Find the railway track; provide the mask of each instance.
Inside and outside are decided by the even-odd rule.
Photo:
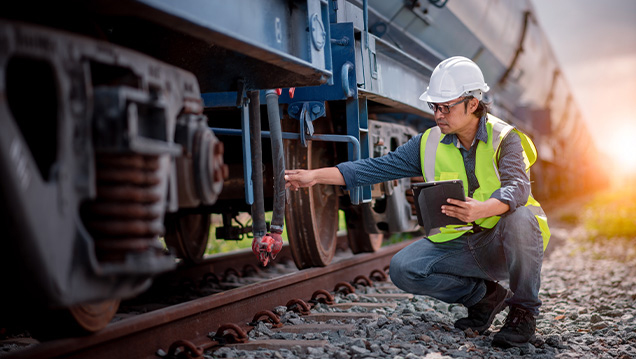
[[[160,356],[202,357],[205,351],[213,350],[223,344],[242,341],[253,348],[260,344],[247,341],[247,334],[261,319],[278,325],[278,316],[271,311],[275,308],[287,305],[288,309],[306,312],[309,308],[307,303],[332,302],[332,292],[342,290],[349,292],[354,291],[352,283],[371,284],[370,278],[386,280],[385,272],[393,255],[410,243],[410,241],[384,247],[374,253],[360,254],[343,258],[327,267],[302,270],[206,296],[115,321],[99,332],[88,336],[68,338],[45,342],[9,354],[8,358],[154,358]],[[241,276],[234,268],[244,267],[244,273],[254,261],[252,252],[229,255],[206,262],[183,272],[186,278],[202,278],[207,273],[221,272]],[[270,342],[261,344],[269,347],[283,344]],[[313,319],[324,321],[330,318],[324,315]],[[301,345],[294,341],[283,345]]]

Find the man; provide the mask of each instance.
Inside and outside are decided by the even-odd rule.
[[[543,252],[550,236],[545,215],[530,193],[529,168],[536,160],[536,149],[528,137],[487,112],[487,106],[482,100],[483,93],[489,90],[479,66],[467,58],[456,56],[442,61],[433,71],[429,86],[419,99],[427,102],[433,111],[437,126],[414,138],[387,155],[382,157],[342,163],[334,167],[309,170],[290,170],[286,172],[287,187],[294,189],[320,184],[345,185],[349,188],[406,177],[424,176],[427,181],[454,179],[462,179],[466,190],[466,201],[451,199],[441,209],[442,213],[466,222],[465,226],[450,226],[431,231],[428,236],[410,245],[395,255],[390,264],[390,276],[395,285],[408,292],[431,296],[449,303],[463,303],[468,309],[468,317],[457,320],[454,327],[464,330],[468,328],[483,333],[490,327],[496,314],[509,305],[510,309],[505,323],[493,339],[493,345],[505,347],[525,345],[533,336],[541,302],[538,298]],[[509,280],[510,291],[499,284],[499,280]]]

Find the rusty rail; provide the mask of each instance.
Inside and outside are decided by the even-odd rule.
[[[352,281],[361,274],[368,274],[388,266],[393,255],[412,242],[408,241],[385,247],[374,253],[361,254],[333,263],[328,267],[307,269],[262,282],[249,285],[155,311],[113,323],[98,333],[84,337],[63,339],[44,343],[16,353],[10,358],[139,358],[157,359],[157,350],[168,351],[171,344],[183,340],[197,347],[209,347],[212,340],[208,335],[215,332],[224,324],[231,323],[247,328],[256,313],[272,309],[277,306],[286,304],[289,298],[301,298],[309,301],[317,288],[332,288],[344,280]]]

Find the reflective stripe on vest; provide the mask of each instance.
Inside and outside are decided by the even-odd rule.
[[[481,201],[487,200],[495,190],[501,187],[497,163],[501,142],[511,131],[515,131],[521,138],[526,172],[529,176],[529,170],[537,158],[536,148],[532,142],[527,136],[510,125],[492,115],[488,115],[487,127],[490,147],[477,140],[475,174],[480,185],[472,197]],[[440,128],[436,126],[426,131],[422,137],[421,144],[421,164],[424,177],[427,182],[450,179],[462,179],[466,193],[468,195],[467,177],[459,149],[453,144],[439,144],[443,137]],[[432,230],[428,238],[435,242],[443,242],[457,238],[470,229],[464,225],[456,225]],[[547,223],[547,218],[540,205],[530,194],[526,204],[538,220],[541,230],[545,249],[549,240],[550,232]],[[498,215],[474,221],[483,228],[493,228],[499,220]],[[491,158],[487,160],[492,163],[492,169],[483,168],[486,156]],[[439,157],[444,160],[438,162]]]

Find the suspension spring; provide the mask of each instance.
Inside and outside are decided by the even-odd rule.
[[[96,159],[96,176],[97,198],[84,204],[81,211],[84,224],[95,240],[97,258],[101,261],[123,261],[127,253],[134,252],[144,252],[150,250],[162,250],[158,238],[164,231],[162,215],[161,189],[160,185],[161,179],[158,173],[159,167],[159,156],[155,155],[127,154],[97,154]]]

